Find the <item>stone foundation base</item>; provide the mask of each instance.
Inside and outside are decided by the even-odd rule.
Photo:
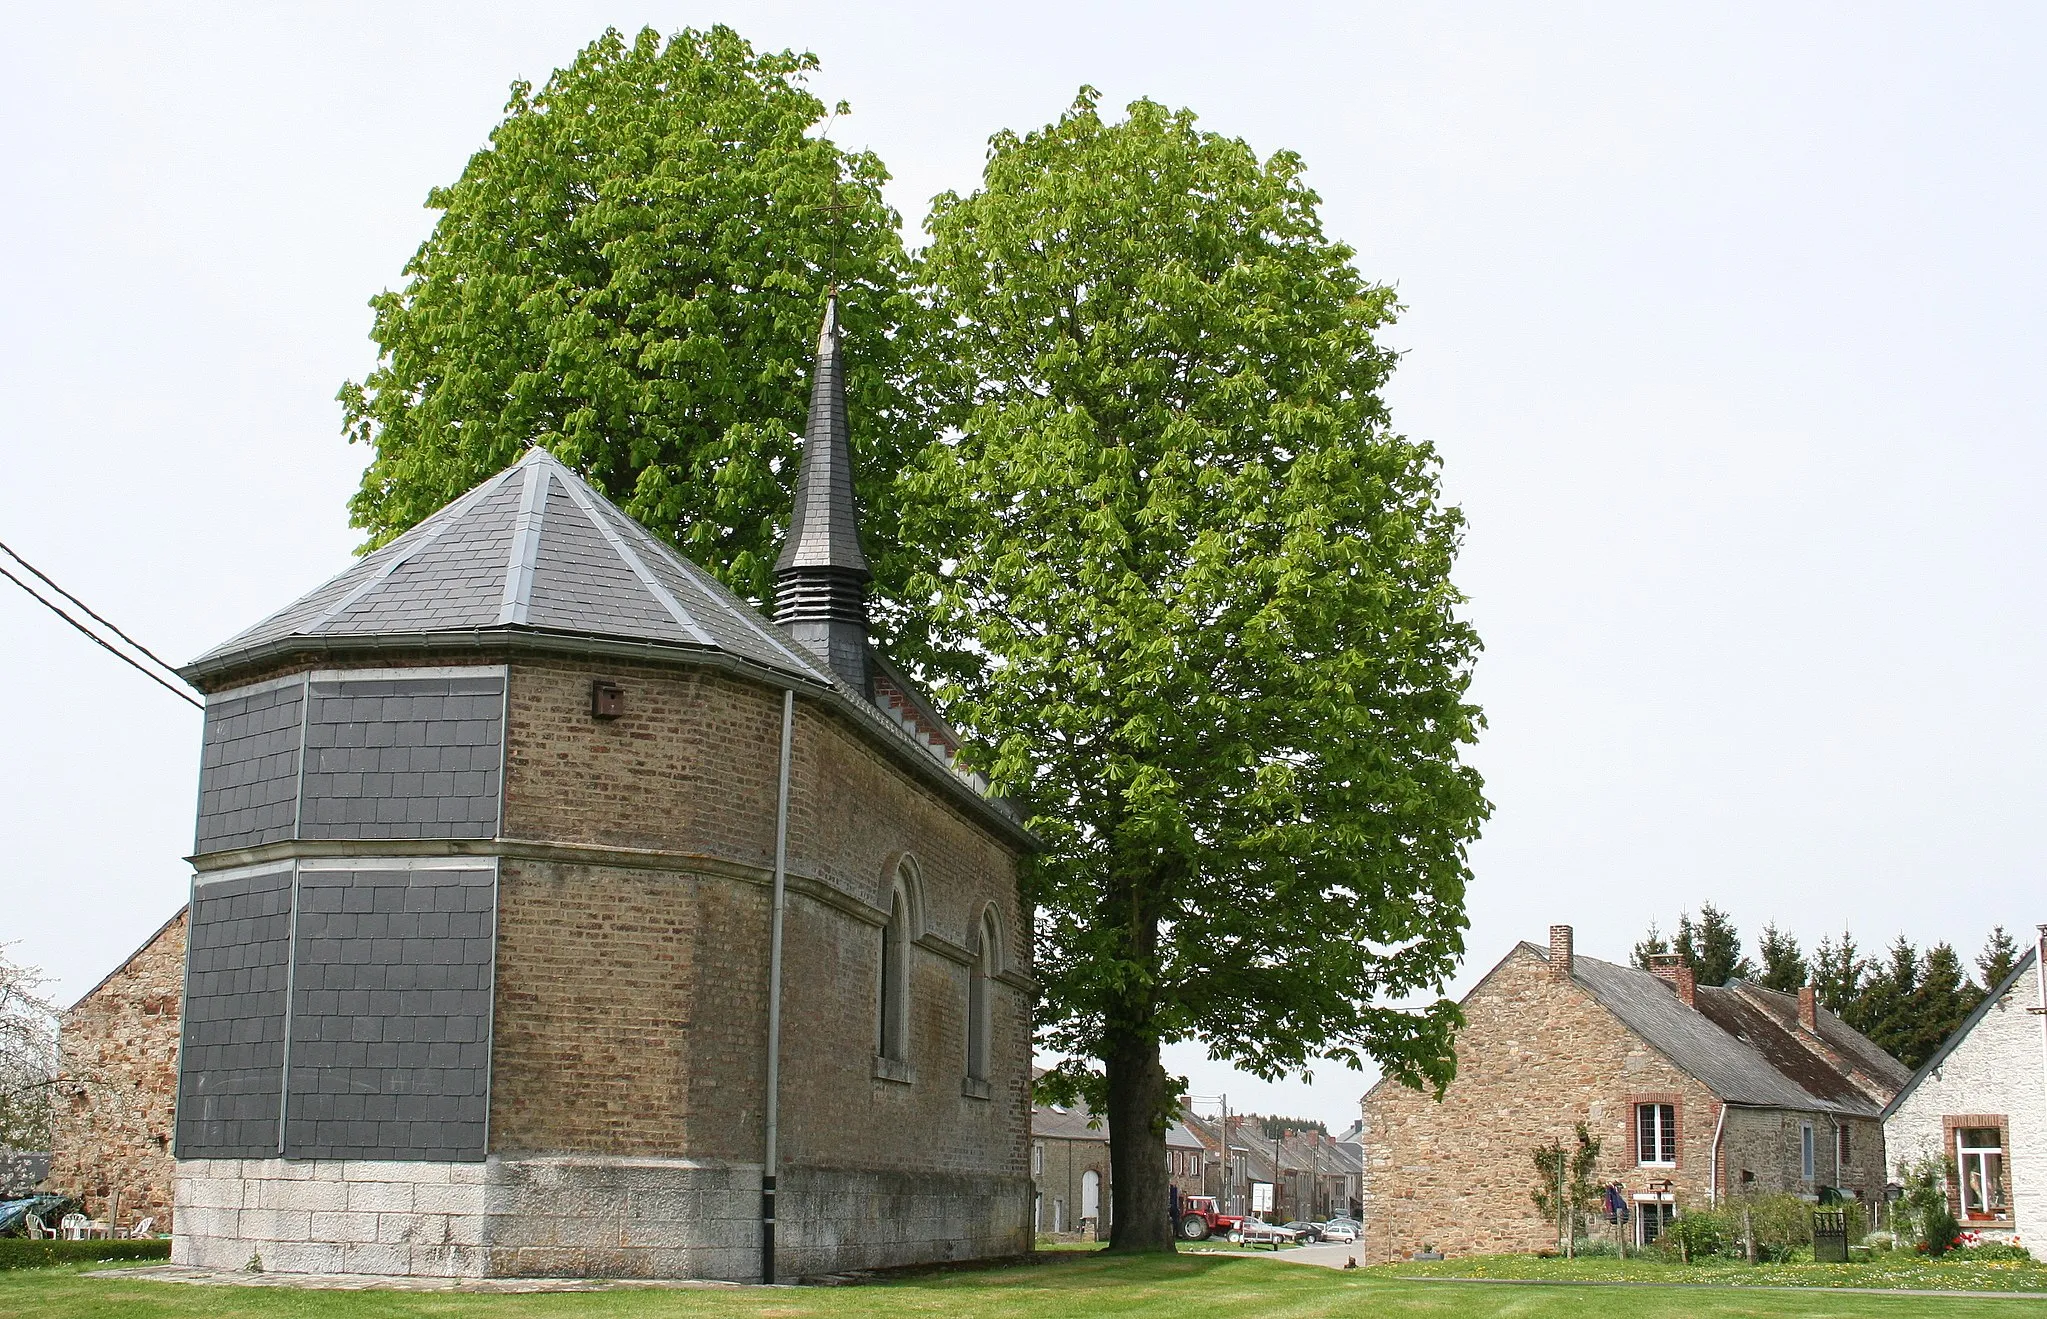
[[[343,1273],[430,1277],[643,1277],[760,1281],[760,1167],[679,1160],[569,1157],[493,1158],[481,1163],[246,1160],[186,1160],[177,1164],[174,1263],[193,1267],[303,1273]],[[783,1280],[849,1270],[1023,1254],[1030,1246],[1028,1179],[956,1174],[859,1172],[792,1167],[779,1178],[776,1273]]]

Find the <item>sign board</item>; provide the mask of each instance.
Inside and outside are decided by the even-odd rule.
[[[1272,1211],[1274,1198],[1274,1184],[1269,1182],[1255,1181],[1251,1183],[1252,1199],[1252,1212],[1257,1213],[1268,1213]]]

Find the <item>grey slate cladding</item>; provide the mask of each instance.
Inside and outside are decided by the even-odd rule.
[[[492,995],[493,873],[488,870],[302,871],[300,872],[286,1157],[451,1161],[483,1159]]]
[[[277,1150],[291,899],[291,872],[287,871],[204,883],[195,889],[188,935],[188,966],[176,1114],[176,1153],[179,1158],[274,1157]]]
[[[478,676],[335,680],[312,682],[300,831],[306,839],[489,838],[498,833],[504,688],[501,676]]]
[[[200,854],[281,840],[292,836],[300,735],[302,687],[292,685],[248,694],[209,698],[205,717],[195,851]]]

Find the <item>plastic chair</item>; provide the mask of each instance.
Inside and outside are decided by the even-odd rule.
[[[92,1221],[84,1214],[74,1212],[64,1216],[60,1221],[59,1228],[65,1240],[82,1240]]]
[[[131,1239],[145,1239],[152,1235],[155,1221],[153,1215],[142,1219],[133,1226],[126,1235]]]
[[[56,1231],[48,1227],[39,1215],[32,1213],[25,1215],[25,1226],[28,1239],[34,1240],[41,1239],[54,1239],[58,1235]]]

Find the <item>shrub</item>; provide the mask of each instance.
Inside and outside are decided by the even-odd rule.
[[[1721,1254],[1730,1237],[1724,1215],[1711,1210],[1687,1209],[1667,1227],[1659,1238],[1658,1245],[1667,1258],[1682,1259],[1697,1263]]]
[[[1916,1248],[1931,1258],[1941,1258],[1953,1248],[1960,1234],[1960,1226],[1947,1204],[1947,1186],[1952,1166],[1944,1157],[1930,1157],[1911,1164],[1900,1163],[1899,1172],[1905,1190],[1903,1204],[1917,1237]]]
[[[1948,1253],[1948,1258],[1976,1262],[2030,1262],[2033,1257],[2027,1248],[2015,1240],[1983,1239],[1972,1233],[1963,1233],[1957,1246]]]
[[[73,1241],[17,1238],[0,1239],[0,1271],[44,1267],[67,1263],[103,1262],[169,1258],[171,1242],[167,1239]]]
[[[1614,1258],[1620,1255],[1620,1247],[1613,1239],[1606,1237],[1578,1237],[1574,1243],[1574,1254],[1579,1258]]]

